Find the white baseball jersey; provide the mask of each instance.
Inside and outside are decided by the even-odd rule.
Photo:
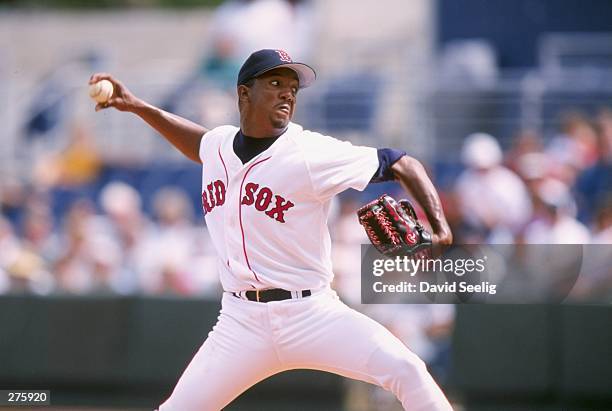
[[[233,126],[221,126],[207,132],[201,142],[200,157],[203,163],[202,200],[206,223],[220,260],[220,278],[224,290],[234,292],[257,289],[278,288],[295,291],[308,289],[315,290],[323,288],[332,281],[331,244],[327,221],[331,197],[349,188],[364,190],[379,166],[376,148],[358,146],[306,130],[291,122],[286,131],[267,149],[244,164],[233,151],[233,140],[239,129]]]

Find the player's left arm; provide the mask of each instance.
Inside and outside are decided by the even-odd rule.
[[[419,203],[424,210],[430,223],[433,232],[432,237],[433,244],[448,245],[452,243],[453,237],[448,223],[445,216],[439,196],[423,165],[416,159],[405,154],[391,166],[391,170],[404,189]]]

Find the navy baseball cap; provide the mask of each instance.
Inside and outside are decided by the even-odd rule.
[[[282,50],[264,49],[252,53],[242,66],[239,73],[238,78],[237,85],[245,84],[249,80],[259,76],[273,69],[286,67],[296,72],[299,80],[299,88],[304,88],[310,86],[316,78],[316,73],[311,67],[303,63],[295,62],[292,60],[288,53]]]

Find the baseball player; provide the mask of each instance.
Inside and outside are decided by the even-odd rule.
[[[371,182],[397,179],[423,207],[431,225],[434,244],[451,244],[452,236],[435,189],[419,162],[399,151],[358,146],[307,130],[291,122],[296,106],[298,90],[310,86],[316,78],[314,70],[306,64],[294,62],[283,50],[259,50],[247,59],[239,72],[237,87],[240,127],[225,125],[210,130],[153,106],[134,96],[124,85],[109,74],[93,74],[90,84],[106,78],[114,84],[114,94],[107,103],[97,105],[96,110],[112,107],[138,115],[190,159],[202,164],[202,204],[208,229],[220,260],[220,278],[224,291],[219,320],[180,378],[170,397],[159,407],[160,411],[218,411],[257,382],[282,371],[300,368],[322,370],[375,384],[392,392],[407,411],[451,410],[451,406],[421,360],[380,324],[345,305],[330,287],[333,276],[327,218],[332,197],[350,187],[361,191]]]

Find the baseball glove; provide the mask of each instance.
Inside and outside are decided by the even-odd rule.
[[[406,255],[430,255],[432,240],[431,234],[427,232],[418,219],[411,203],[405,199],[398,201],[385,194],[375,200],[361,207],[357,212],[360,223],[364,228],[371,242],[379,252],[387,256]]]

